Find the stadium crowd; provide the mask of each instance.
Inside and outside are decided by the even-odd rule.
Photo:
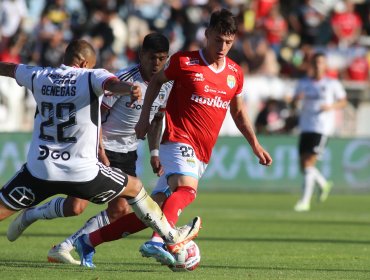
[[[256,125],[260,133],[290,132],[294,128],[295,118],[287,108],[287,101],[294,91],[295,80],[305,75],[313,52],[319,50],[325,52],[328,59],[329,68],[328,75],[360,85],[368,84],[370,57],[370,0],[294,0],[290,1],[268,0],[228,0],[220,1],[192,0],[54,0],[2,0],[0,4],[0,61],[32,64],[44,66],[56,66],[60,64],[66,46],[73,38],[83,38],[92,43],[98,54],[97,67],[102,67],[114,72],[121,68],[138,62],[137,51],[145,35],[152,31],[159,31],[170,39],[170,54],[180,50],[193,50],[202,47],[204,43],[204,32],[210,13],[217,8],[225,7],[231,10],[239,18],[239,29],[237,39],[228,56],[244,68],[246,101],[251,119],[261,122]],[[3,78],[0,83],[0,131],[31,130],[34,111],[34,104],[28,93],[13,82]],[[225,126],[220,133],[231,135],[235,134],[229,126]]]

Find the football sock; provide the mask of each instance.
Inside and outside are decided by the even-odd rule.
[[[39,219],[52,219],[60,217],[64,217],[63,210],[63,206],[65,199],[66,198],[58,197],[40,206],[33,208],[29,208],[31,209],[26,212],[26,217],[27,221],[32,222],[33,222]]]
[[[327,183],[327,181],[322,174],[316,167],[312,167],[313,169],[313,171],[315,178],[316,181],[320,187],[321,188],[323,188]]]
[[[301,202],[305,204],[310,204],[311,198],[313,194],[315,182],[315,172],[313,167],[307,167],[304,169],[304,173],[303,192],[303,196]]]
[[[176,224],[180,215],[185,207],[187,207],[196,197],[196,190],[189,186],[179,186],[167,199],[163,204],[162,210],[166,217],[169,222],[174,228]],[[160,242],[160,236],[155,232],[152,237],[152,241]]]
[[[155,203],[147,193],[143,187],[139,193],[136,197],[128,200],[128,202],[131,206],[138,218],[145,224],[150,227],[166,240],[166,242],[171,243],[175,243],[177,238],[178,234],[177,230],[171,227],[162,211],[156,202]]]
[[[61,243],[58,245],[69,251],[73,250],[73,244],[76,239],[83,234],[86,234],[94,231],[105,226],[110,224],[108,216],[105,210],[92,217],[87,221],[83,227],[82,227],[76,232],[71,235],[67,238]]]
[[[125,237],[129,235],[140,231],[148,227],[137,217],[135,213],[130,213],[120,218],[114,222],[95,231],[90,233],[89,236],[90,241],[93,247],[100,245],[101,243],[108,242],[120,239]]]

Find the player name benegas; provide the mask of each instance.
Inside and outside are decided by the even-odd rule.
[[[76,86],[49,86],[43,85],[41,91],[42,95],[51,96],[75,96],[76,92]]]

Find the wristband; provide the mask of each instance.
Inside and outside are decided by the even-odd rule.
[[[154,149],[150,151],[150,155],[153,156],[159,156],[159,150],[158,149]]]

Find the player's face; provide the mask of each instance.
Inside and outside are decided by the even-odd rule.
[[[318,77],[325,75],[326,71],[326,58],[323,56],[317,56],[313,62],[313,65],[314,75]]]
[[[231,48],[235,38],[235,34],[222,34],[220,33],[216,30],[212,29],[208,29],[206,32],[207,44],[207,53],[211,56],[213,60],[220,60],[224,58],[228,53]]]
[[[159,72],[164,66],[166,62],[168,57],[168,53],[166,52],[161,52],[157,53],[150,51],[146,51],[141,53],[140,58],[140,62],[142,71],[145,73],[146,77],[150,79],[154,74]]]

